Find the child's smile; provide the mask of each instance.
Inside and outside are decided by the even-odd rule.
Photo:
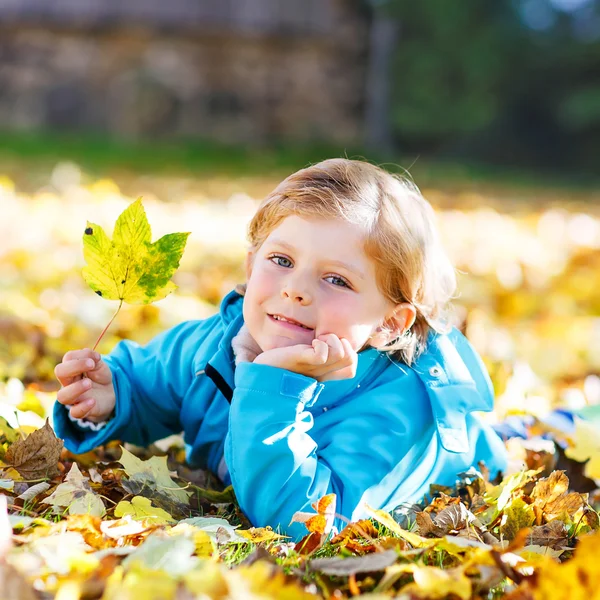
[[[244,301],[244,319],[250,332],[263,351],[298,344],[311,344],[316,337],[329,333],[348,339],[355,350],[362,348],[374,329],[394,306],[377,289],[374,265],[364,252],[364,230],[359,226],[339,219],[303,218],[293,215],[285,218],[270,234],[262,245],[250,258],[247,288]]]

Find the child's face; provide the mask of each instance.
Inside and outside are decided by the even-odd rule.
[[[248,281],[243,307],[244,318],[249,331],[263,351],[300,344],[310,344],[319,335],[331,333],[348,340],[356,351],[361,349],[378,326],[394,311],[395,305],[383,296],[376,285],[375,266],[363,251],[363,230],[359,227],[342,220],[313,218],[307,219],[296,216],[288,216],[273,230],[259,249],[253,254],[249,254],[247,271]],[[291,319],[304,326],[278,320],[278,316]]]

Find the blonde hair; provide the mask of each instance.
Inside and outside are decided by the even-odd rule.
[[[441,333],[447,331],[446,312],[456,287],[455,271],[440,242],[435,225],[435,216],[432,208],[412,182],[387,172],[379,167],[364,161],[341,159],[329,159],[295,172],[280,183],[261,203],[249,225],[248,237],[252,250],[257,250],[280,221],[290,215],[326,218],[341,218],[366,228],[365,254],[375,263],[377,285],[381,293],[393,303],[409,302],[416,308],[416,320],[412,327],[401,336],[380,349],[409,365],[425,350],[428,335],[431,329]]]

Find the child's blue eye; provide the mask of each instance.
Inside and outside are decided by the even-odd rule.
[[[340,277],[331,275],[333,276],[328,276],[327,280],[328,279],[332,279],[333,281],[332,283],[337,286],[340,287],[345,287],[349,288],[350,287],[346,281]],[[339,282],[337,283],[333,283],[334,282]]]
[[[288,268],[292,266],[291,260],[285,257],[276,255],[271,257],[269,259],[279,266],[283,267]],[[277,262],[279,261],[283,261],[283,263],[281,262]]]

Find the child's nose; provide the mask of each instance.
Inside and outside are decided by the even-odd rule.
[[[311,304],[312,300],[312,296],[307,286],[303,285],[296,281],[290,281],[283,286],[281,292],[282,298],[289,299],[295,302],[298,302],[303,305]]]

